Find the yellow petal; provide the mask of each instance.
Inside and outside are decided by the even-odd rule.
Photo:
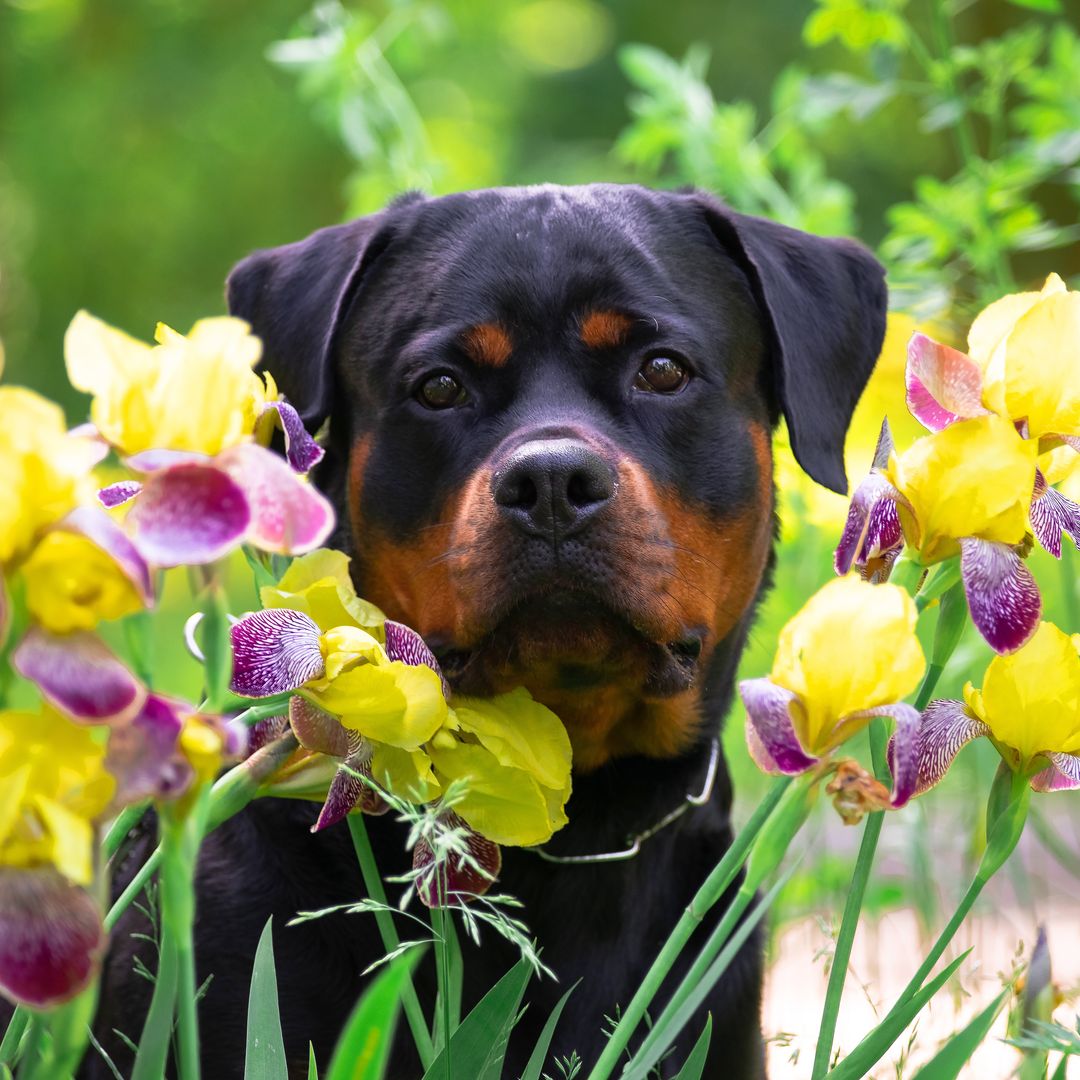
[[[18,819],[20,810],[28,789],[31,771],[29,765],[24,765],[11,773],[0,776],[0,852],[11,834]]]
[[[374,780],[392,793],[411,802],[423,803],[432,801],[441,794],[441,788],[433,771],[430,757],[423,750],[407,750],[377,742],[373,749],[371,769]]]
[[[362,664],[346,671],[323,687],[308,694],[316,704],[339,717],[344,726],[358,731],[371,740],[407,749],[416,749],[431,738],[440,727],[447,716],[447,707],[439,678],[433,670],[425,666],[413,666],[396,661],[384,665]]]
[[[527,690],[521,688],[491,699],[455,698],[455,715],[462,730],[474,734],[502,765],[516,767],[529,773],[543,786],[560,790],[564,787],[570,774],[571,746],[564,726],[555,714],[531,697]]]
[[[887,471],[888,478],[912,504],[918,535],[911,537],[928,563],[953,553],[957,538],[972,537],[1007,543],[1018,543],[1026,534],[1038,444],[1020,437],[1010,422],[994,415],[954,423],[943,430],[918,440],[902,454],[892,454]]]
[[[115,619],[139,610],[143,605],[137,588],[112,558],[86,537],[57,530],[48,534],[37,544],[24,564],[22,571],[27,607],[38,623],[52,632],[61,634],[94,628],[100,621]]]
[[[259,592],[263,606],[269,608],[288,608],[306,613],[324,631],[340,626],[353,625],[372,630],[381,639],[381,628],[386,618],[377,607],[357,597],[348,569],[349,557],[342,552],[330,549],[320,549],[293,560],[276,587],[265,587]]]
[[[1043,298],[1018,320],[1005,344],[1005,396],[1008,415],[1015,420],[1027,419],[1031,438],[1046,434],[1080,434],[1080,292],[1060,292]]]
[[[1051,623],[1043,622],[1027,644],[1011,655],[994,657],[985,674],[978,713],[990,727],[997,740],[1017,750],[1026,762],[1043,751],[1073,753],[1080,751],[1080,656],[1072,639]]]
[[[832,748],[836,725],[849,713],[900,701],[916,687],[926,665],[915,631],[917,612],[913,601],[905,590],[890,584],[872,586],[853,576],[833,580],[818,591],[781,631],[771,675],[772,681],[800,696],[803,707],[792,712],[800,742],[808,752],[818,755]]]
[[[458,742],[454,749],[445,750],[433,747],[430,751],[437,773],[443,781],[466,780],[468,786],[464,798],[453,807],[473,830],[497,843],[515,846],[529,846],[545,842],[565,820],[560,805],[551,806],[541,787],[528,772],[501,765],[492,753],[481,745]]]
[[[326,632],[320,639],[320,647],[324,656],[326,671],[326,680],[335,680],[348,669],[360,663],[378,664],[387,665],[389,661],[383,648],[376,638],[359,627],[351,626],[338,626]]]
[[[48,840],[47,859],[67,878],[77,884],[90,885],[93,877],[92,862],[93,831],[89,823],[82,817],[73,813],[62,804],[43,797],[34,800],[36,809],[45,827]]]

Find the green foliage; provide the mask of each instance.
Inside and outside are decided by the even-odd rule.
[[[1007,987],[963,1029],[952,1036],[937,1054],[915,1074],[914,1080],[955,1080],[970,1057],[987,1036],[993,1023],[1004,1006],[1011,988]]]
[[[703,1074],[712,1033],[712,1019],[710,1015],[703,1030],[690,1054],[674,1080],[700,1080]]]
[[[381,1080],[385,1076],[404,989],[408,984],[418,955],[415,951],[396,959],[380,973],[360,999],[348,1021],[329,1068],[326,1080]]]
[[[556,1027],[569,998],[579,984],[580,980],[567,989],[556,1004],[546,1021],[520,1080],[541,1080],[541,1074]]]
[[[273,946],[273,921],[271,916],[260,935],[253,966],[249,995],[247,1026],[247,1046],[245,1060],[245,1080],[280,1080],[287,1077],[287,1067],[279,1011],[276,973]]]

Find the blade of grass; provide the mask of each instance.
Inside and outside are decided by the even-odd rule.
[[[350,814],[346,819],[365,885],[369,898],[381,905],[386,906],[386,895],[375,861],[362,815]],[[404,977],[405,981],[402,992],[402,1004],[411,1033],[423,1067],[428,1070],[435,1056],[431,1036],[408,968]],[[386,952],[392,952],[399,948],[400,942],[391,914],[385,910],[377,910],[374,916]]]
[[[892,1045],[902,1032],[940,988],[950,979],[970,953],[969,949],[958,957],[917,993],[897,1007],[859,1043],[856,1049],[827,1074],[827,1080],[862,1080]]]
[[[965,1064],[985,1038],[1002,1008],[1013,987],[1009,986],[967,1025],[963,1029],[952,1036],[940,1051],[915,1074],[914,1080],[956,1080]]]
[[[751,846],[791,785],[791,777],[777,777],[764,798],[685,910],[655,959],[637,991],[622,1014],[588,1080],[608,1080],[661,984],[706,913],[727,890],[748,858]]]
[[[420,952],[416,950],[394,960],[383,970],[360,999],[351,1016],[336,1049],[327,1074],[327,1080],[380,1080],[384,1077],[393,1041],[393,1037],[405,987],[411,984],[411,972]]]
[[[273,943],[272,917],[267,920],[259,940],[253,966],[248,1005],[244,1080],[288,1080],[288,1075],[280,1017]]]
[[[712,1019],[710,1015],[698,1040],[680,1071],[673,1080],[701,1080],[705,1068],[708,1051],[711,1040],[712,1026]]]
[[[541,1074],[555,1030],[564,1008],[570,996],[580,983],[580,978],[564,993],[554,1007],[543,1028],[520,1080],[541,1080]]]

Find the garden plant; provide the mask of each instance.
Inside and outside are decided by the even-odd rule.
[[[153,1000],[142,1031],[125,1033],[137,1048],[131,1080],[201,1076],[194,935],[194,871],[202,838],[257,797],[309,800],[313,829],[348,828],[367,891],[349,910],[377,922],[385,950],[330,1062],[310,1058],[309,1077],[385,1077],[396,1024],[406,1026],[428,1078],[496,1080],[530,980],[552,977],[513,897],[497,893],[501,846],[540,846],[565,824],[573,755],[561,720],[522,689],[487,700],[454,695],[422,638],[355,593],[346,555],[327,546],[335,511],[308,478],[324,451],[258,364],[262,345],[239,318],[205,317],[184,335],[160,323],[149,345],[79,311],[62,347],[70,386],[90,396],[89,417],[70,428],[59,405],[30,389],[0,382],[0,767],[0,991],[14,1008],[0,1042],[0,1075],[43,1080],[73,1076],[86,1054],[105,1054],[91,1032],[108,933],[130,904],[154,905],[158,931]],[[1080,800],[1080,654],[1074,551],[1080,528],[1080,294],[1044,264],[1035,279],[1015,261],[1070,243],[1077,226],[1053,224],[1040,204],[1049,183],[1077,186],[1080,39],[1048,0],[1023,4],[1051,16],[977,45],[956,44],[950,9],[933,3],[929,41],[902,1],[821,0],[804,28],[809,46],[841,43],[867,73],[785,71],[775,87],[776,114],[761,126],[749,106],[713,101],[699,52],[678,63],[653,48],[626,47],[621,60],[638,93],[616,152],[645,179],[706,185],[745,209],[818,232],[855,232],[854,196],[807,141],[847,113],[859,123],[902,96],[922,108],[927,130],[954,134],[957,171],[948,180],[920,177],[910,200],[893,207],[879,252],[889,265],[904,364],[890,373],[886,354],[860,413],[872,427],[845,512],[820,507],[806,481],[786,491],[783,436],[778,441],[782,515],[823,521],[834,578],[801,594],[781,625],[772,658],[751,651],[739,686],[746,750],[764,779],[733,842],[679,918],[632,1000],[611,1003],[607,1046],[597,1061],[548,1056],[562,1011],[575,1008],[572,985],[549,1018],[521,1080],[643,1078],[675,1059],[680,1080],[701,1077],[711,1028],[689,1028],[701,1002],[789,884],[807,820],[832,811],[863,832],[844,898],[809,1076],[842,1080],[868,1076],[971,956],[949,950],[987,885],[1007,864],[1042,800]],[[888,821],[911,813],[976,739],[990,744],[999,758],[993,778],[966,796],[985,807],[971,882],[910,966],[909,982],[853,1047],[835,1047],[853,943],[874,877],[879,838]],[[360,164],[398,162],[387,184],[426,183],[424,125],[386,56],[419,12],[407,3],[378,26],[327,3],[270,55],[305,76],[305,90],[355,137],[357,107],[371,110]],[[1020,1076],[1063,1078],[1080,1040],[1051,1019],[1047,945],[1041,940],[1027,966],[918,1070],[922,1080],[956,1077],[1025,979]],[[286,1077],[270,923],[253,960],[246,1043],[248,1078]],[[200,664],[185,698],[159,688],[153,646],[166,588],[189,597],[183,632],[171,634]],[[463,1017],[459,936],[508,938],[522,959]],[[365,818],[388,813],[407,822],[413,869],[405,880],[383,880],[367,837]],[[127,835],[152,812],[159,844],[115,900],[111,872]],[[734,897],[662,1008],[657,995],[706,909]],[[420,1000],[411,973],[433,955],[438,999]],[[960,644],[975,634],[990,660],[974,671]],[[943,680],[964,687],[953,699],[938,693]]]

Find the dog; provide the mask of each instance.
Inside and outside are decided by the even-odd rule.
[[[544,849],[560,857],[618,852],[704,790],[708,796],[643,841],[636,856],[621,861],[551,862],[528,850],[506,848],[498,889],[522,900],[525,920],[557,978],[532,982],[503,1076],[518,1076],[556,999],[580,978],[556,1032],[552,1052],[594,1062],[605,1042],[604,1020],[626,1005],[688,901],[731,842],[731,783],[722,759],[711,778],[715,741],[731,702],[737,663],[770,573],[776,534],[770,433],[783,416],[798,463],[819,483],[843,492],[845,430],[880,349],[887,310],[883,268],[852,241],[825,239],[734,212],[707,194],[590,184],[489,190],[432,198],[411,193],[372,215],[245,258],[227,280],[228,304],[264,340],[264,365],[313,431],[328,423],[327,455],[314,479],[339,507],[337,545],[349,552],[358,593],[424,635],[456,693],[493,694],[523,685],[565,721],[575,754],[569,823]],[[259,800],[207,838],[199,861],[197,943],[198,980],[213,976],[199,1010],[205,1075],[216,1080],[242,1076],[248,986],[258,933],[272,914],[281,1012],[290,1075],[306,1076],[309,1040],[324,1066],[364,983],[360,973],[384,952],[370,916],[336,914],[290,928],[295,913],[357,900],[364,890],[344,825],[311,836],[312,805]],[[764,1076],[761,940],[752,935],[681,1038],[666,1069],[683,1060],[709,1013],[714,1025],[705,1076],[747,1080]],[[137,1041],[151,987],[132,973],[135,955],[154,968],[143,915],[132,909],[117,927],[104,975],[97,1031],[123,1073],[132,1058],[115,1030]],[[514,950],[490,934],[480,950],[465,945],[465,1010],[513,964]],[[407,870],[402,827],[389,816],[368,825],[383,874]],[[399,1030],[391,1077],[415,1080],[422,1072],[406,1030]],[[711,910],[660,994],[659,1007],[724,909]],[[433,973],[422,966],[417,976],[422,1001],[434,1002]],[[93,1054],[83,1075],[111,1075]]]

